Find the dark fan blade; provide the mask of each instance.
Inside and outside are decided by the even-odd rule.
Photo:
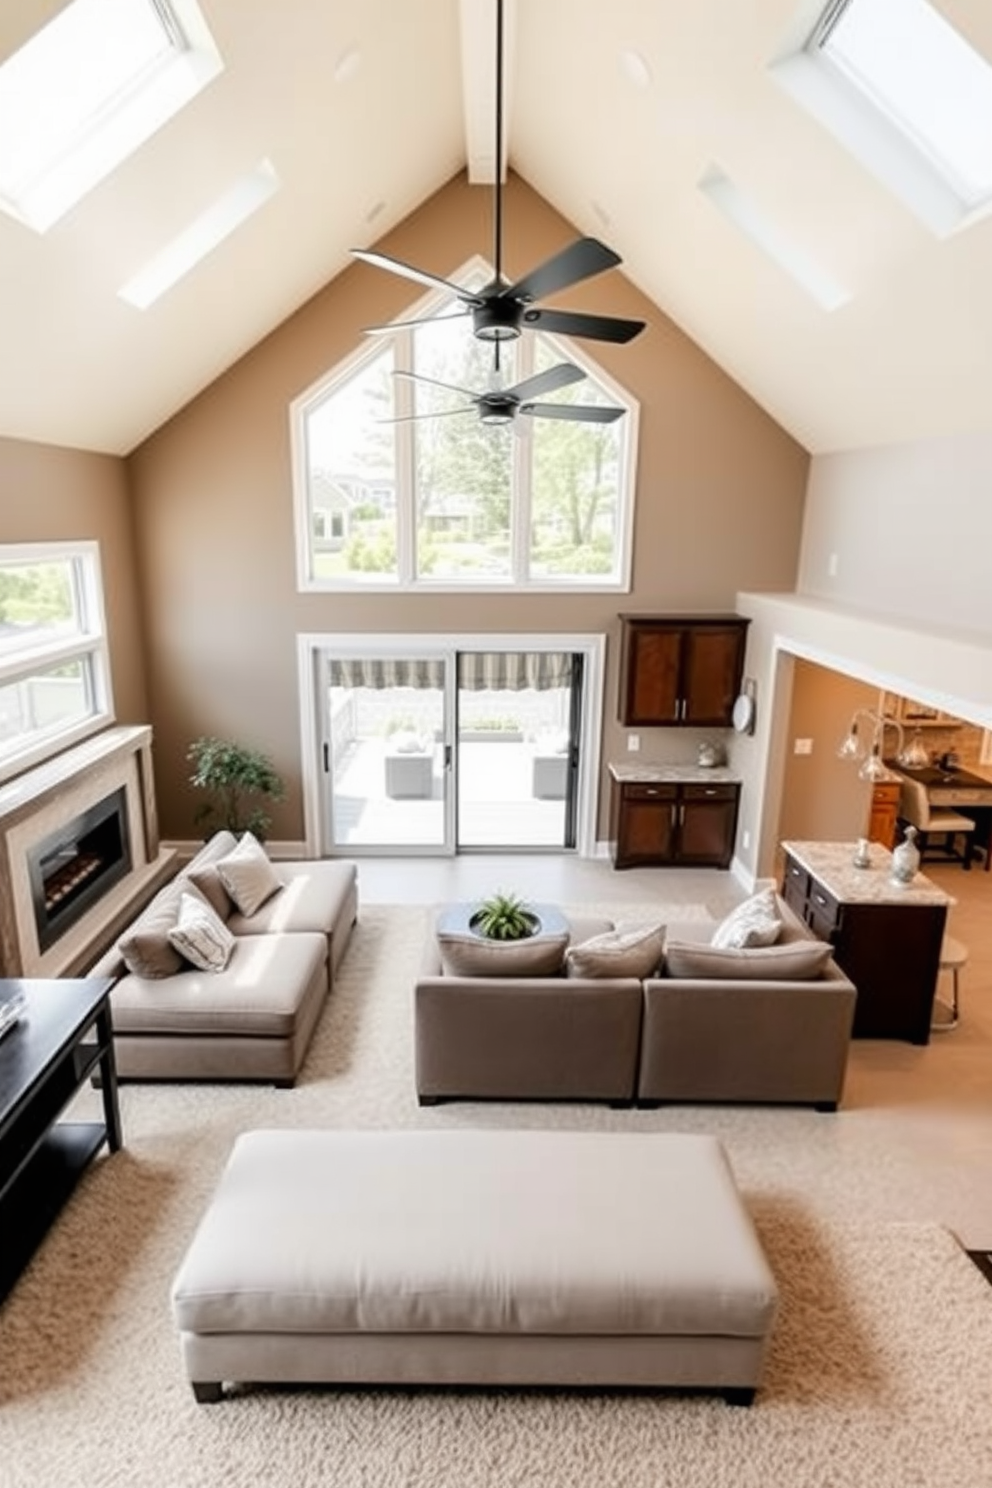
[[[363,328],[363,334],[372,335],[390,335],[401,329],[411,326],[424,325],[435,325],[463,318],[470,314],[471,306],[465,309],[445,316],[430,316],[378,326]]]
[[[502,291],[502,297],[517,298],[527,301],[535,301],[622,263],[619,255],[595,238],[581,238]]]
[[[418,269],[388,255],[368,250],[352,249],[352,255],[373,266],[383,268],[431,288],[440,288],[452,293],[469,306],[475,306],[481,303],[479,296],[468,293],[460,286],[430,273]]]
[[[629,342],[645,328],[646,322],[574,312],[528,308],[524,314],[525,328],[622,344]]]
[[[507,389],[506,394],[523,400],[541,396],[583,379],[586,375],[580,368],[570,363],[562,363],[535,375]]]
[[[375,421],[383,424],[429,419],[474,411],[477,405],[471,404],[457,408],[397,417],[393,418],[383,418]]]
[[[518,413],[527,416],[600,423],[611,423],[623,415],[624,409],[603,406],[539,403],[526,403],[519,406]]]
[[[404,370],[397,370],[393,371],[394,376],[418,382],[422,382],[437,386],[447,390],[459,393],[469,398],[476,399],[478,395],[471,390],[455,385],[440,381],[424,375]]]

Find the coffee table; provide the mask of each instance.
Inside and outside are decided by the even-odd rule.
[[[106,1141],[109,1151],[119,1150],[122,1140],[109,999],[113,978],[0,981],[0,1001],[22,992],[26,1008],[17,1023],[0,1038],[0,1235],[0,1299],[10,1290],[76,1184],[81,1173]],[[80,1086],[99,1070],[104,1120],[96,1121],[59,1120]]]

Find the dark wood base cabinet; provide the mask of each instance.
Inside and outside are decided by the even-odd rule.
[[[787,903],[818,938],[832,942],[836,962],[858,989],[853,1029],[854,1037],[906,1040],[921,1045],[929,1043],[934,998],[947,911],[945,905],[856,902],[839,901],[801,862],[786,854],[782,892]]]
[[[613,865],[616,869],[640,866],[694,866],[728,868],[735,844],[740,788],[738,784],[711,784],[614,782],[612,804]]]

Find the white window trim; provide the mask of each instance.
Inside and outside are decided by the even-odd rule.
[[[395,468],[398,577],[397,581],[315,579],[311,571],[311,540],[308,480],[307,414],[382,352],[382,345],[371,338],[292,400],[289,409],[297,583],[299,592],[360,594],[455,593],[459,594],[512,593],[523,587],[527,593],[630,593],[636,496],[636,466],[639,443],[639,402],[579,345],[567,338],[540,332],[543,338],[561,350],[562,357],[584,368],[609,395],[625,407],[625,435],[620,442],[618,466],[621,518],[617,544],[617,578],[595,583],[591,578],[569,578],[559,582],[529,580],[522,586],[514,575],[496,583],[469,583],[421,578],[415,574],[416,533],[410,527],[412,504],[400,499],[400,491],[413,489],[415,477],[412,425],[398,424]],[[396,324],[430,315],[447,297],[433,291],[403,310]],[[517,524],[516,542],[525,542],[516,507],[529,510],[529,470],[516,487],[512,515]],[[451,276],[453,282],[464,282],[474,274],[491,277],[491,267],[477,254]],[[412,385],[405,379],[397,379],[397,413],[412,412]],[[520,478],[524,462],[523,438],[514,446],[515,476]]]
[[[92,712],[78,722],[53,728],[34,736],[28,745],[0,760],[0,781],[9,780],[106,728],[115,719],[99,548],[97,541],[62,542],[0,545],[0,562],[14,560],[22,564],[77,561],[82,584],[81,603],[85,628],[59,640],[48,636],[34,644],[0,656],[0,686],[16,683],[53,666],[83,658],[89,661]]]

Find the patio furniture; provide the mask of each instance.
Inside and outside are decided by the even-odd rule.
[[[433,791],[434,753],[433,748],[416,752],[400,750],[387,750],[385,758],[385,786],[387,795],[394,799],[431,799]]]

